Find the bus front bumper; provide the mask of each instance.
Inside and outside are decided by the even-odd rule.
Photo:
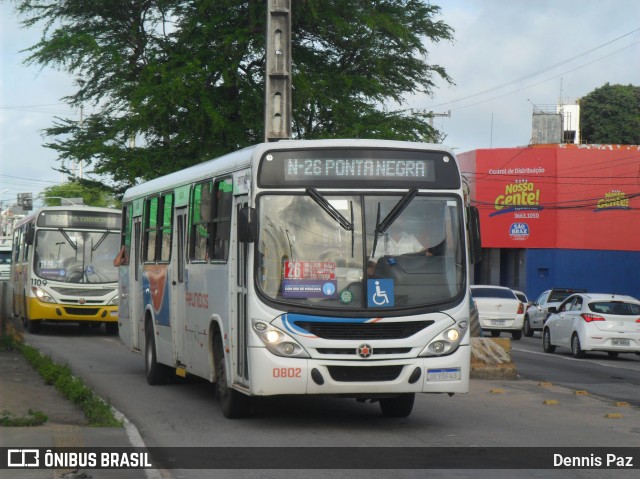
[[[462,345],[452,355],[436,357],[424,357],[388,360],[341,361],[314,359],[294,359],[275,356],[264,348],[250,348],[250,362],[251,394],[261,396],[288,394],[319,394],[364,396],[368,395],[379,396],[403,393],[467,393],[469,388],[470,360],[471,345]]]
[[[34,298],[30,298],[29,303],[28,315],[30,320],[60,321],[79,322],[118,322],[118,306],[95,305],[83,306],[70,304],[54,303],[44,303]]]

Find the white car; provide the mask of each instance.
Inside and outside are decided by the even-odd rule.
[[[516,296],[514,292],[510,289],[505,287],[488,285],[472,285],[470,288],[472,296],[476,303],[482,330],[489,331],[492,337],[498,337],[503,332],[511,333],[513,339],[517,340],[521,339],[524,320],[525,306]]]
[[[570,296],[557,307],[548,308],[551,314],[543,326],[543,350],[548,353],[553,353],[557,347],[570,348],[573,356],[577,358],[583,357],[586,351],[605,351],[612,357],[617,357],[619,353],[640,353],[640,301],[630,296],[609,294],[581,293]]]

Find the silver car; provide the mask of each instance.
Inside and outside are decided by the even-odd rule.
[[[535,331],[542,331],[545,322],[550,314],[548,310],[549,307],[557,307],[564,300],[572,294],[587,292],[582,289],[558,288],[553,288],[542,293],[532,304],[527,310],[525,314],[523,328],[523,334],[528,337],[532,337]]]

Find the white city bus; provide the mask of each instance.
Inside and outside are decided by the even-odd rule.
[[[10,279],[14,314],[22,318],[25,326],[32,333],[39,332],[42,322],[70,322],[85,325],[99,326],[104,323],[109,334],[117,334],[118,320],[118,268],[114,267],[113,260],[118,252],[120,237],[121,214],[119,210],[78,205],[74,206],[44,207],[18,221],[14,226],[12,259]]]
[[[250,397],[288,394],[336,395],[378,401],[384,415],[399,417],[410,415],[416,393],[468,393],[470,361],[469,316],[469,267],[480,248],[476,209],[466,206],[459,167],[452,153],[438,145],[376,140],[301,140],[259,144],[131,188],[124,195],[122,243],[127,252],[120,270],[120,338],[134,350],[144,352],[147,381],[151,384],[166,383],[170,374],[199,376],[215,383],[224,416],[239,417],[249,414]],[[388,251],[391,242],[411,244],[400,251]]]

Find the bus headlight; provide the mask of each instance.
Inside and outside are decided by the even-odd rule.
[[[118,306],[119,304],[119,296],[118,295],[114,296],[107,304],[109,306]]]
[[[37,287],[31,287],[32,291],[37,299],[42,302],[47,303],[56,303],[56,301],[45,291]]]
[[[434,338],[421,353],[420,356],[436,356],[449,354],[455,351],[459,346],[465,334],[468,324],[465,320],[450,328],[449,328]]]
[[[253,320],[253,328],[262,342],[269,351],[277,356],[288,357],[307,358],[309,355],[302,346],[289,335],[265,322],[257,320]]]

